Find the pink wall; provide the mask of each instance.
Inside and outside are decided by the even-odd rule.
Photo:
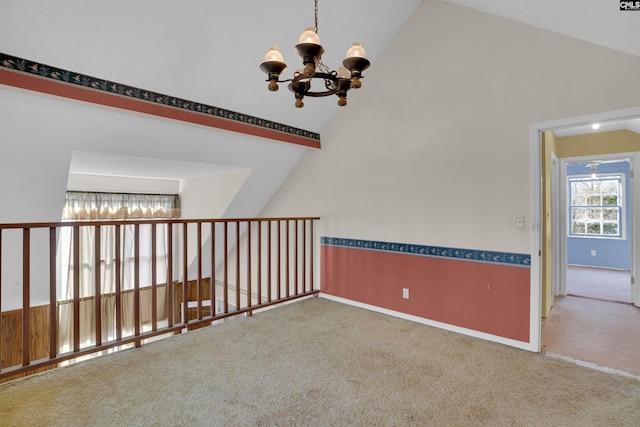
[[[464,260],[450,254],[443,256],[432,256],[422,253],[402,253],[403,247],[415,248],[415,246],[395,244],[396,250],[387,251],[367,248],[326,244],[328,238],[323,238],[321,249],[321,292],[331,295],[444,323],[529,343],[530,302],[530,269],[527,262],[529,255],[518,255],[525,263],[486,262],[481,259],[486,254],[495,254],[500,258],[516,255],[481,251],[451,250],[468,252],[468,258],[474,255],[482,260]],[[402,299],[402,288],[409,288],[409,299]]]

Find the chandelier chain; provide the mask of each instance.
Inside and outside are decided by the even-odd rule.
[[[315,27],[314,28],[317,35],[318,31],[318,0],[315,0],[314,15],[314,19],[315,17],[314,23]]]
[[[318,57],[315,66],[316,64],[316,69],[317,69],[328,74],[331,72],[329,67],[324,64],[321,57]],[[314,29],[317,35],[318,33],[318,0],[314,0],[314,25],[315,25]]]

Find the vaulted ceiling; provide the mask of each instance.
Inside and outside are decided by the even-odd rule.
[[[335,97],[306,100],[304,109],[294,109],[294,97],[282,84],[279,92],[269,92],[260,65],[269,45],[280,45],[290,71],[299,67],[300,60],[292,49],[305,26],[313,26],[313,0],[200,0],[187,1],[73,0],[0,0],[0,52],[100,78],[243,113],[320,133],[333,115],[341,113]],[[635,55],[640,56],[640,12],[619,11],[618,0],[448,0],[453,3],[564,34]],[[376,61],[394,35],[420,4],[421,0],[319,0],[318,32],[326,51],[322,61],[334,70],[339,66],[352,41],[361,41],[373,65],[366,73],[376,73]],[[211,130],[209,137],[216,140],[256,138],[251,136],[235,135],[230,139],[228,132]],[[92,136],[108,142],[113,136],[103,132]],[[133,167],[129,174],[146,175],[153,173]],[[107,173],[110,167],[103,160],[98,173]],[[59,132],[83,132],[90,135],[90,130],[74,130],[66,127]],[[92,122],[78,117],[79,125]],[[96,114],[95,109],[88,109],[86,115]],[[362,91],[368,90],[365,76]],[[358,93],[353,90],[349,97],[357,97]]]

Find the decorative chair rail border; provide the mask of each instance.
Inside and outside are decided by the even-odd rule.
[[[67,70],[6,54],[0,52],[0,83],[51,94],[160,116],[277,140],[320,149],[320,135],[317,133],[226,109],[163,94]],[[96,97],[96,93],[107,95],[107,99]],[[119,102],[118,98],[135,102]],[[56,85],[42,85],[43,81]],[[40,83],[31,81],[36,78]]]
[[[331,246],[399,253],[430,257],[447,258],[466,261],[505,265],[530,268],[531,258],[529,254],[524,254],[492,251],[445,247],[400,243],[376,241],[354,239],[327,237],[321,237],[321,244]]]

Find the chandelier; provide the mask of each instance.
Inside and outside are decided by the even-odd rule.
[[[301,109],[304,105],[303,100],[305,96],[314,97],[321,97],[333,95],[338,96],[338,106],[345,106],[347,102],[347,93],[351,88],[356,89],[361,87],[362,72],[370,66],[370,62],[366,58],[366,52],[358,42],[354,42],[348,50],[342,66],[336,71],[331,71],[322,61],[322,55],[325,49],[321,46],[318,34],[318,0],[315,0],[314,14],[315,18],[314,27],[307,27],[300,37],[299,42],[295,47],[295,52],[301,56],[304,68],[294,72],[292,78],[280,80],[280,74],[287,68],[284,59],[277,46],[271,46],[259,68],[268,75],[268,90],[277,91],[279,87],[278,83],[290,82],[288,87],[295,95],[295,106]],[[319,89],[311,87],[314,80],[324,86]]]

